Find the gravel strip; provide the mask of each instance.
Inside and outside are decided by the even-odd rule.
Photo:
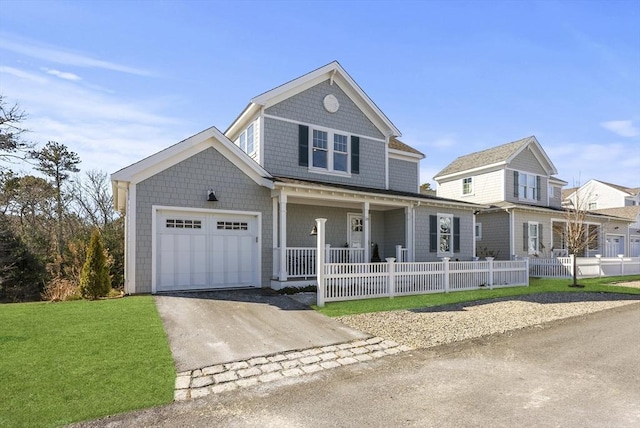
[[[379,337],[383,337],[413,348],[424,348],[523,328],[561,319],[640,302],[640,296],[603,293],[543,293],[533,295],[489,300],[431,308],[372,313],[337,317],[344,324]]]

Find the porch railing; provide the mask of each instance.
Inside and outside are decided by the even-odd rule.
[[[478,289],[482,287],[490,288],[521,285],[528,286],[528,259],[512,261],[501,261],[497,262],[490,258],[486,261],[450,262],[447,257],[441,262],[407,262],[395,263],[395,258],[388,258],[386,263],[356,263],[344,264],[328,263],[324,265],[324,272],[319,279],[318,290],[318,305],[322,306],[325,302],[380,297],[393,297],[397,295],[406,295]]]
[[[316,276],[316,248],[300,247],[287,247],[285,251],[286,257],[286,261],[285,265],[287,278],[311,278]],[[325,249],[325,259],[333,263],[364,263],[364,248],[354,248],[332,247],[326,244]],[[280,261],[280,248],[273,248],[273,278],[279,277]]]

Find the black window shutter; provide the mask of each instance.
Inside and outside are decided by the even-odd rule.
[[[455,254],[460,252],[460,218],[458,217],[454,217],[453,220],[453,246]]]
[[[308,166],[309,164],[308,160],[309,156],[309,127],[304,125],[299,125],[299,166]]]
[[[544,248],[542,240],[543,240],[543,225],[539,223],[538,226],[538,250],[543,250]]]
[[[519,197],[518,190],[519,192],[519,175],[518,171],[514,171],[514,197]]]
[[[540,176],[536,176],[536,188],[537,200],[540,201],[541,201],[541,178]]]
[[[526,223],[523,223],[523,249],[526,253],[528,250],[528,223],[524,222]]]
[[[355,136],[351,136],[351,173],[355,174],[359,174],[359,137]]]
[[[430,252],[437,252],[437,216],[433,215],[429,215],[429,225],[430,247]]]

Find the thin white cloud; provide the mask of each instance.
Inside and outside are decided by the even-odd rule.
[[[631,120],[616,120],[603,122],[600,125],[606,129],[620,136],[625,137],[636,137],[640,135],[640,129],[636,126],[635,126]]]
[[[0,66],[0,74],[4,73],[5,74],[10,75],[22,79],[30,81],[34,83],[38,83],[43,84],[47,82],[47,79],[41,76],[37,75],[18,69],[12,67],[4,66]]]
[[[81,170],[96,169],[112,173],[183,139],[195,132],[192,126],[170,110],[183,103],[178,99],[161,97],[143,99],[113,95],[92,87],[64,79],[43,77],[49,74],[37,76],[17,68],[2,67],[0,72],[4,72],[0,81],[0,92],[11,102],[17,102],[28,115],[23,127],[31,131],[24,138],[41,145],[51,140],[60,142],[79,155],[82,161]]]
[[[73,81],[78,81],[82,79],[77,75],[73,73],[69,72],[65,72],[54,69],[51,69],[43,68],[44,71],[49,74],[58,77],[62,79]]]
[[[18,40],[4,34],[0,38],[0,48],[14,53],[69,66],[73,66],[89,68],[96,68],[143,76],[150,76],[153,74],[146,70],[115,63],[94,58],[86,55],[76,53],[57,47],[22,39]]]
[[[597,179],[625,186],[636,187],[640,185],[640,150],[633,150],[627,145],[621,143],[599,144],[577,143],[559,143],[558,145],[545,145],[545,150],[558,169],[558,177],[568,182],[570,187],[577,183],[583,184],[592,179]]]

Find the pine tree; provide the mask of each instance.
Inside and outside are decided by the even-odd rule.
[[[91,299],[95,299],[102,296],[106,296],[111,289],[111,279],[109,273],[109,268],[107,264],[102,237],[97,227],[92,234],[85,262],[82,269],[80,281],[80,291],[83,297]]]

